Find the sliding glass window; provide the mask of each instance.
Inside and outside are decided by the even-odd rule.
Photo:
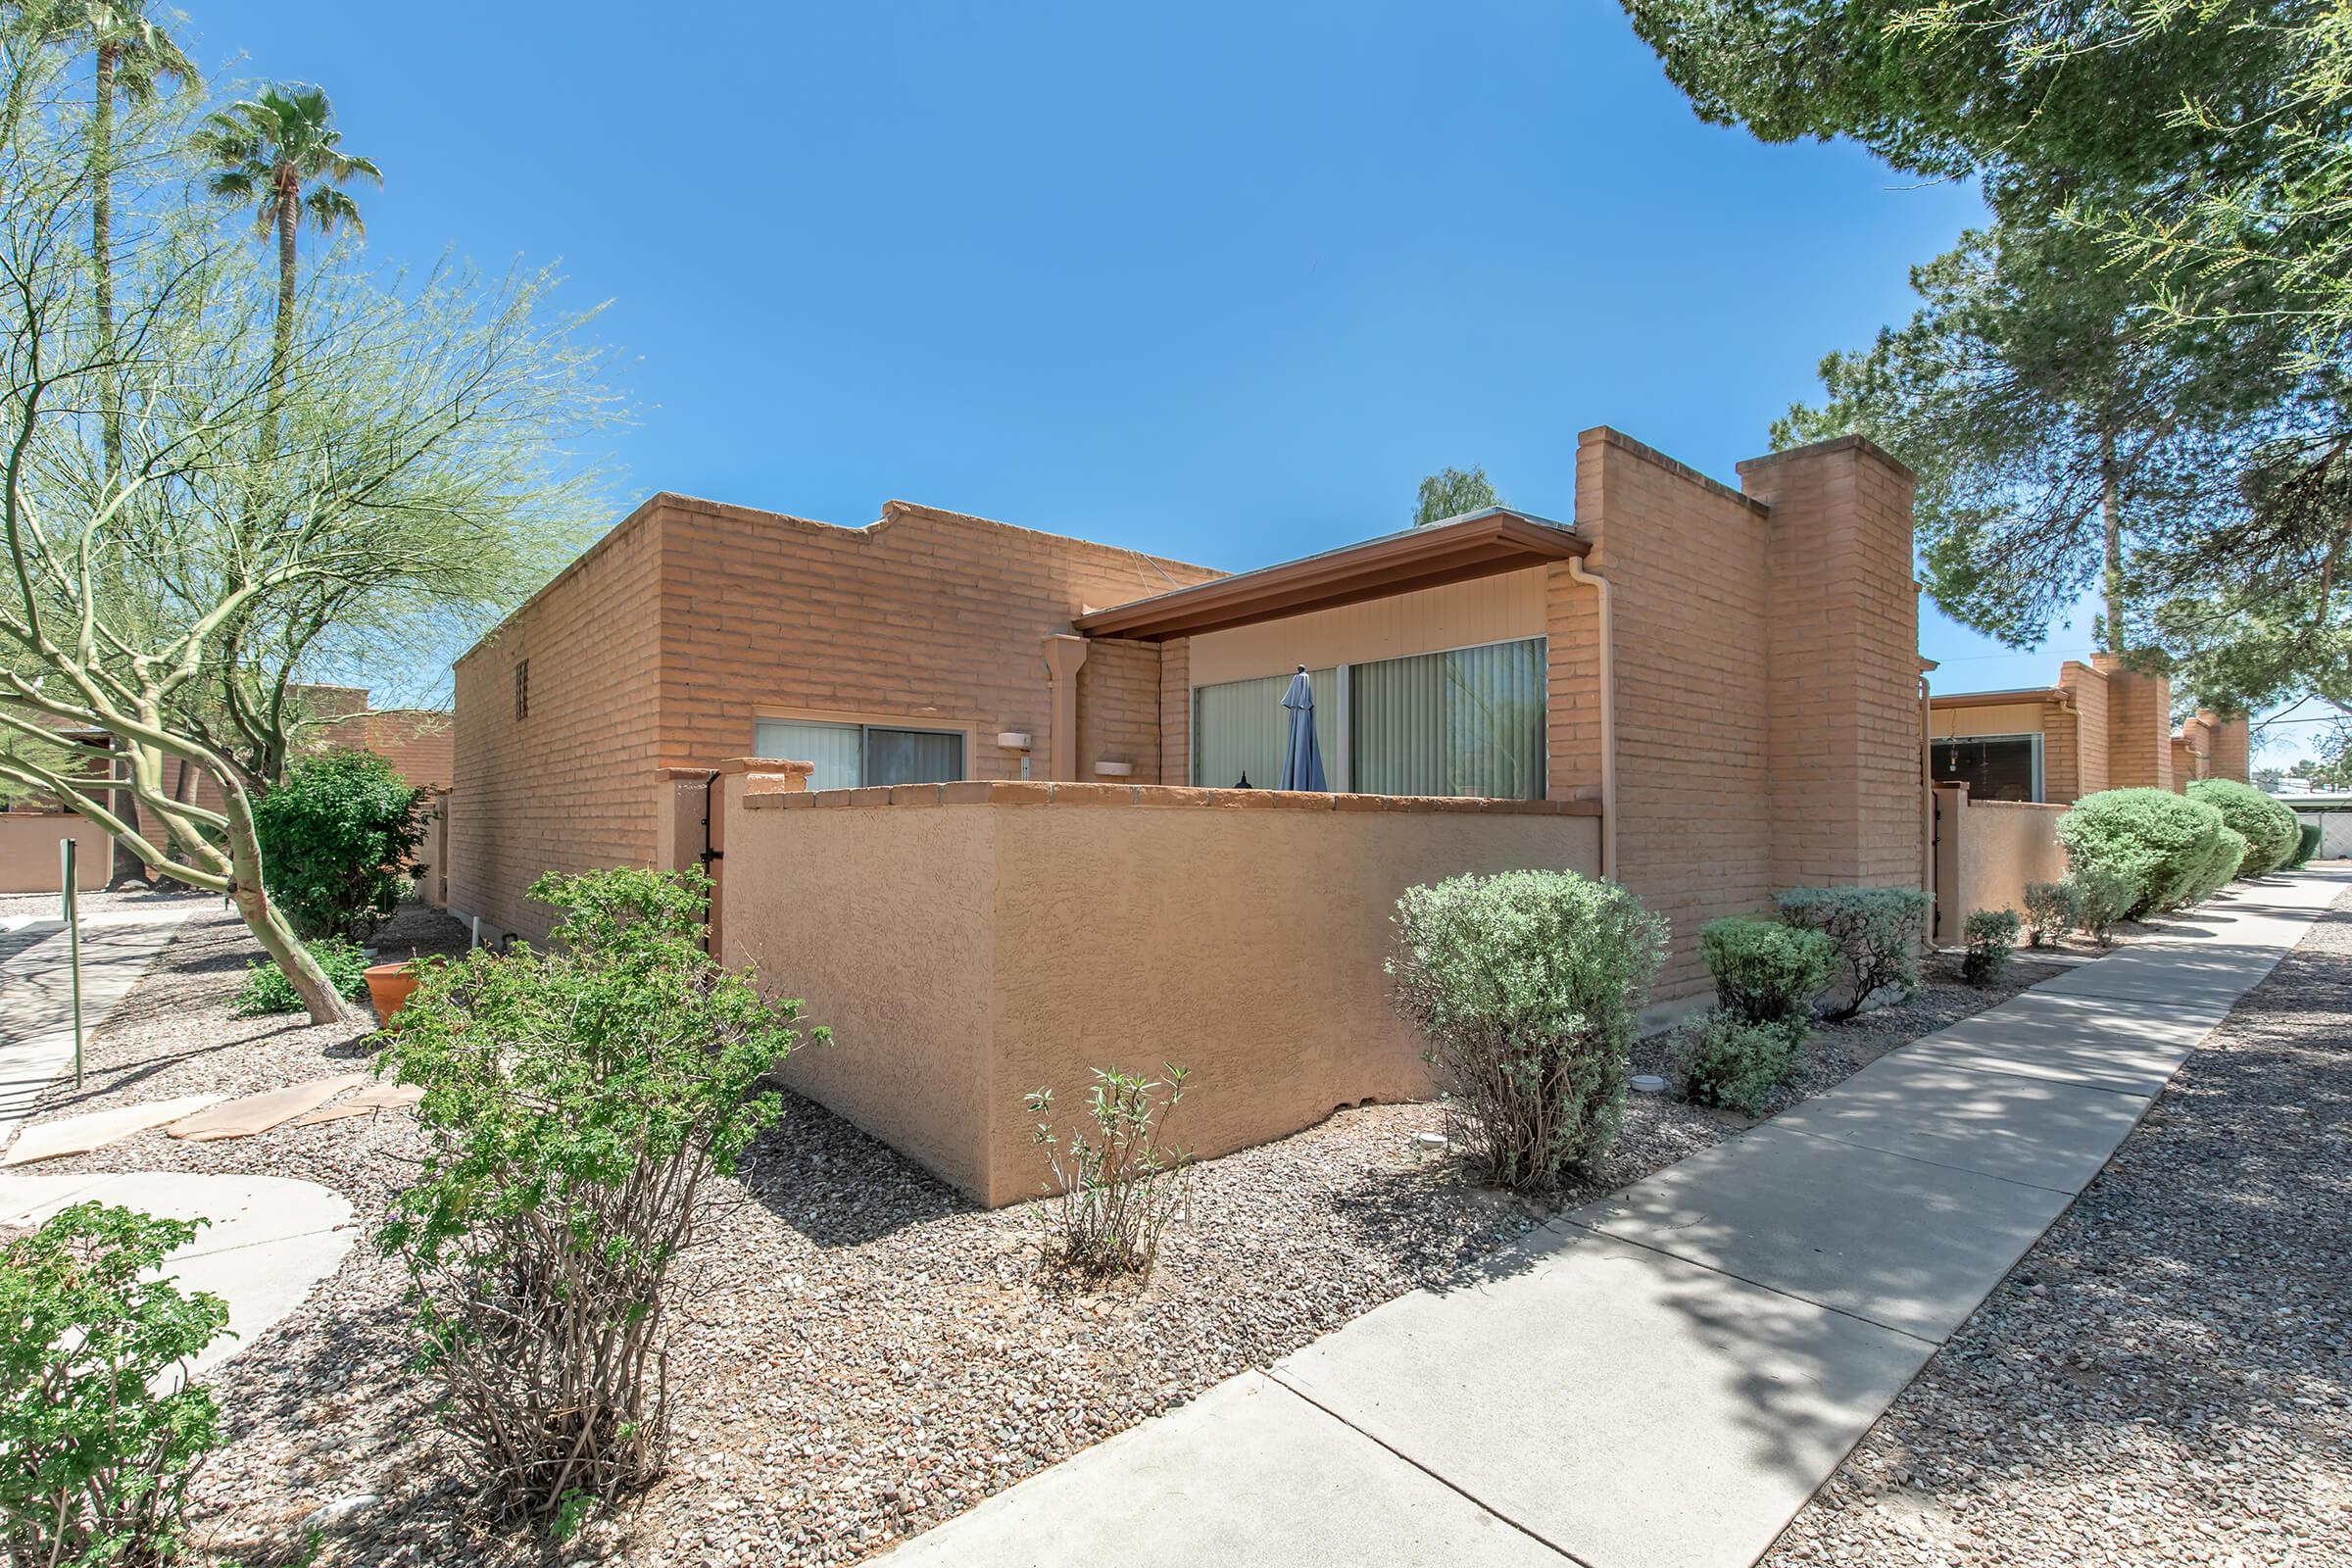
[[[1545,790],[1546,641],[1541,637],[1310,671],[1316,696],[1316,728],[1333,788],[1360,793],[1540,800]],[[1279,777],[1288,732],[1280,700],[1292,676],[1281,675],[1200,687],[1194,692],[1194,784],[1231,788],[1245,777],[1263,788]]]
[[[816,765],[808,786],[812,790],[955,781],[964,777],[964,735],[960,732],[796,720],[759,720],[755,727],[754,754],[768,759],[811,761]]]

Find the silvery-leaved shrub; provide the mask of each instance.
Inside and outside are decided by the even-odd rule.
[[[2133,787],[2098,792],[2081,799],[2059,817],[2055,828],[2076,876],[2093,868],[2119,877],[2132,889],[2132,899],[2122,917],[2136,919],[2149,912],[2179,906],[2205,874],[2214,856],[2216,841],[2225,825],[2220,812],[2210,805],[2155,788]]]
[[[1849,995],[1825,1012],[1829,1019],[1854,1017],[1876,993],[1892,987],[1907,995],[1919,985],[1916,955],[1923,938],[1931,903],[1928,893],[1916,888],[1881,887],[1806,887],[1786,890],[1775,902],[1785,923],[1826,935],[1838,949]]]
[[[226,1328],[227,1308],[217,1295],[182,1292],[160,1273],[170,1252],[194,1239],[200,1223],[151,1216],[119,1206],[83,1201],[0,1247],[0,1550],[11,1565],[143,1568],[184,1559],[183,1519],[187,1488],[204,1457],[220,1441],[219,1411],[212,1390],[186,1376],[189,1361]]]
[[[650,1481],[662,1468],[667,1418],[666,1317],[671,1267],[708,1216],[717,1181],[781,1111],[779,1095],[760,1086],[793,1049],[827,1032],[796,1033],[799,1003],[766,1001],[749,976],[719,967],[700,947],[710,883],[703,873],[617,869],[539,879],[529,896],[564,911],[547,953],[519,944],[503,956],[479,949],[445,968],[426,967],[382,1055],[386,1071],[424,1092],[416,1112],[425,1148],[417,1183],[397,1197],[378,1241],[408,1264],[426,1361],[442,1381],[444,1421],[476,1454],[501,1507],[561,1532],[590,1504]]]
[[[2077,884],[2071,881],[2029,881],[2024,889],[2025,923],[2030,945],[2037,948],[2061,939],[2075,928],[2081,914]]]
[[[2253,850],[2246,837],[2226,823],[2218,832],[2214,843],[2198,872],[2180,892],[2171,907],[2184,907],[2198,904],[2216,894],[2238,874],[2238,868]]]
[[[1165,1123],[1184,1099],[1189,1072],[1173,1064],[1163,1064],[1164,1078],[1154,1079],[1117,1069],[1096,1069],[1079,1123],[1068,1127],[1055,1126],[1054,1090],[1043,1086],[1024,1097],[1028,1111],[1039,1118],[1032,1142],[1047,1152],[1050,1174],[1039,1215],[1047,1234],[1047,1263],[1096,1281],[1125,1274],[1149,1277],[1164,1231],[1182,1205],[1188,1153],[1166,1140]]]
[[[1396,953],[1387,964],[1400,1013],[1424,1036],[1455,1139],[1499,1186],[1544,1195],[1596,1163],[1619,1128],[1636,1019],[1663,952],[1667,925],[1622,888],[1564,871],[1524,870],[1454,878],[1409,889],[1397,903]]]
[[[1785,1019],[1751,1019],[1719,1005],[1680,1024],[1670,1045],[1677,1093],[1694,1103],[1727,1107],[1757,1117],[1766,1113],[1798,1065],[1806,1030],[1803,1023]]]
[[[2111,870],[2093,866],[2076,870],[2065,883],[2072,889],[2077,922],[2080,929],[2104,948],[2112,943],[2111,927],[2126,914],[2137,897],[2137,887],[2124,876]]]
[[[1802,1025],[1809,1019],[1813,999],[1826,988],[1838,957],[1837,947],[1826,935],[1769,920],[1736,916],[1711,921],[1701,930],[1701,951],[1716,987],[1718,1005],[1748,1021]]]
[[[1962,967],[1962,977],[1972,985],[1986,986],[1994,984],[2005,971],[2021,927],[2020,917],[2013,909],[2005,908],[1973,910],[1964,923],[1965,952]]]

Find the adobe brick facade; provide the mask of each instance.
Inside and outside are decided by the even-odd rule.
[[[2037,706],[2028,702],[2035,693],[1942,694],[1935,702],[1943,721],[1932,731],[1935,735],[2026,732],[2038,726],[2043,748],[2042,803],[2061,807],[2102,790],[2132,786],[2180,790],[2200,778],[2249,779],[2250,727],[2246,716],[2228,717],[2201,708],[2176,727],[2171,724],[2172,695],[2168,676],[2132,669],[2122,655],[2098,654],[2090,665],[2071,660],[2063,665],[2058,683]],[[1997,698],[2003,705],[1996,710],[1984,707]]]
[[[1207,568],[896,501],[875,523],[858,529],[662,493],[651,499],[457,665],[457,771],[450,905],[502,929],[543,936],[547,918],[520,894],[541,870],[669,861],[657,840],[658,768],[697,769],[749,754],[761,716],[901,723],[961,731],[971,777],[1018,780],[1024,757],[997,747],[1000,732],[1030,733],[1032,776],[1047,778],[1052,712],[1041,649],[1046,636],[1070,634],[1074,614],[1217,576]],[[1157,650],[1103,642],[1090,648],[1078,681],[1085,711],[1078,769],[1090,778],[1097,760],[1130,760],[1134,782],[1158,782],[1160,691]],[[514,666],[529,662],[529,714],[517,718],[513,700]]]
[[[855,529],[662,494],[647,503],[459,663],[449,903],[500,930],[542,935],[546,921],[520,895],[540,871],[618,863],[684,863],[700,846],[696,776],[751,753],[761,716],[908,723],[963,732],[970,777],[1017,781],[1025,758],[996,746],[999,731],[1028,732],[1030,777],[1098,781],[1100,763],[1125,764],[1122,785],[1190,784],[1193,643],[1075,639],[1074,617],[1216,577],[1206,568],[894,501],[875,524]],[[1656,994],[1669,999],[1707,985],[1695,938],[1708,918],[1767,908],[1776,890],[1799,883],[1919,883],[1923,847],[1915,593],[1909,573],[1910,475],[1865,441],[1838,441],[1743,466],[1742,494],[1613,430],[1579,436],[1574,529],[1591,547],[1582,564],[1540,564],[1521,609],[1548,637],[1547,796],[1596,804],[1610,786],[1603,737],[1614,724],[1614,812],[1604,827],[1617,877],[1672,921],[1673,946]],[[1073,673],[1075,744],[1055,745],[1055,684],[1048,666]],[[1613,632],[1604,656],[1596,577],[1606,582]],[[528,662],[528,712],[517,717],[515,668]]]

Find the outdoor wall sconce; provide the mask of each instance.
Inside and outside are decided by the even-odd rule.
[[[997,742],[1000,749],[1021,754],[1020,778],[1025,781],[1030,778],[1030,758],[1027,754],[1031,751],[1032,737],[1028,732],[999,732]]]

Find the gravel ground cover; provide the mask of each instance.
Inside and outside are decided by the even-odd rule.
[[[1362,1106],[1280,1142],[1201,1164],[1151,1286],[1076,1297],[1038,1280],[1033,1218],[1022,1208],[988,1213],[823,1108],[789,1096],[786,1121],[758,1144],[707,1245],[687,1261],[672,1328],[673,1473],[626,1509],[587,1529],[565,1555],[651,1564],[849,1563],[940,1522],[990,1494],[1249,1367],[1262,1366],[1385,1299],[1474,1274],[1485,1254],[1539,1223],[1543,1212],[1475,1186],[1444,1159],[1416,1155],[1413,1135],[1440,1125],[1432,1105]],[[430,1384],[414,1374],[398,1271],[364,1241],[308,1302],[217,1374],[231,1440],[197,1485],[197,1525],[211,1546],[244,1563],[523,1564],[541,1555],[473,1507],[463,1460],[434,1436]],[[365,1064],[365,1025],[311,1027],[296,1018],[234,1019],[226,1007],[255,950],[232,915],[199,914],[93,1045],[88,1092],[53,1091],[40,1115],[196,1092],[247,1093]],[[318,1181],[345,1193],[366,1221],[408,1180],[417,1152],[413,1122],[390,1115],[199,1145],[149,1134],[90,1156],[41,1167],[258,1172]],[[1802,1091],[1817,1092],[1889,1049],[2057,971],[2021,960],[1997,989],[1965,987],[1940,956],[1912,1002],[1816,1031]],[[1583,1201],[1729,1137],[1749,1120],[1637,1095],[1604,1168],[1564,1202]],[[387,956],[464,946],[455,923],[411,907],[377,938]]]
[[[1889,1409],[1765,1559],[1770,1568],[1824,1564],[1950,1565],[2277,1565],[2306,1568],[2352,1563],[2352,895],[2346,895],[2190,1058],[2106,1169]]]

